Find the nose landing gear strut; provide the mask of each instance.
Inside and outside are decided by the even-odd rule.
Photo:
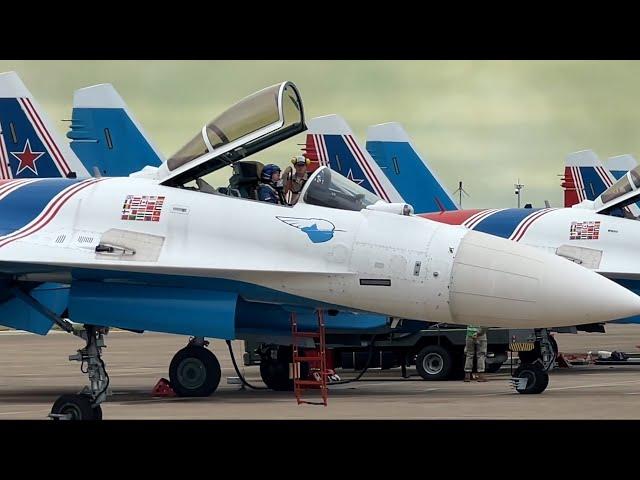
[[[104,362],[101,357],[102,350],[105,346],[104,337],[108,332],[108,328],[86,325],[84,329],[74,330],[73,334],[85,340],[87,346],[78,350],[77,354],[69,356],[69,360],[81,362],[81,371],[88,375],[90,385],[84,387],[79,394],[69,394],[63,395],[57,399],[53,406],[49,417],[55,420],[102,420],[102,410],[100,404],[105,401],[109,392],[109,379]]]

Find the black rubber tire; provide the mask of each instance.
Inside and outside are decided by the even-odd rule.
[[[293,391],[293,381],[290,377],[290,364],[292,361],[292,348],[280,346],[277,349],[277,358],[273,359],[269,351],[261,358],[260,367],[260,373],[262,380],[269,389],[276,391]]]
[[[547,388],[549,381],[548,373],[543,370],[538,364],[525,364],[518,367],[514,373],[514,377],[523,378],[528,378],[529,380],[525,389],[520,389],[516,388],[517,392],[523,394],[540,394]]]
[[[102,413],[100,407],[93,408],[90,398],[86,395],[74,394],[66,394],[59,397],[54,403],[51,410],[51,414],[71,414],[72,416],[71,420],[78,420],[82,421],[91,420],[102,420]],[[56,418],[53,420],[60,420]]]
[[[424,380],[435,381],[446,380],[450,378],[453,370],[453,356],[449,350],[439,345],[429,345],[422,348],[416,357],[416,369],[418,373]]]
[[[220,383],[221,375],[221,368],[218,360],[214,354],[206,348],[201,346],[190,345],[178,351],[174,356],[171,362],[169,370],[170,384],[175,393],[180,397],[207,397],[214,393]]]
[[[273,359],[269,351],[261,358],[260,367],[260,373],[263,383],[270,389],[276,391],[293,391],[293,380],[290,376],[290,365],[292,362],[292,347],[277,346],[277,358]],[[305,362],[300,362],[300,372],[301,378],[306,378],[309,373],[309,365]]]

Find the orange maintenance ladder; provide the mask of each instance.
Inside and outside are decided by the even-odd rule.
[[[291,313],[293,360],[293,373],[294,391],[298,405],[303,404],[322,405],[327,406],[328,395],[327,382],[327,378],[329,374],[327,370],[325,334],[324,311],[320,309],[317,310],[318,332],[298,331],[297,317],[295,312]],[[320,366],[319,367],[318,379],[300,379],[301,372],[300,362],[312,363]],[[303,352],[299,352],[298,339],[311,338],[317,341],[317,348],[313,355],[307,355]],[[319,390],[323,402],[314,402],[302,400],[303,390]]]

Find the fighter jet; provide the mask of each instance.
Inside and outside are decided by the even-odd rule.
[[[598,168],[588,185],[595,185],[595,175],[610,186],[592,201],[585,200],[571,208],[510,208],[451,210],[431,206],[430,211],[419,211],[420,217],[453,225],[460,225],[471,230],[490,234],[561,256],[615,281],[636,293],[640,293],[639,274],[640,266],[629,253],[634,247],[634,239],[640,237],[640,225],[637,221],[608,214],[614,212],[620,212],[640,198],[640,170],[636,167],[612,185],[611,174],[603,168]],[[409,141],[406,133],[398,123],[393,122],[369,127],[367,146],[376,157],[368,156],[364,154],[339,157],[343,168],[354,168],[368,157],[369,163],[378,165],[379,169],[369,167],[371,172],[380,172],[403,193],[403,198],[419,201],[419,197],[433,195],[431,189],[423,190],[418,183],[409,189],[405,176],[427,175],[438,184],[437,192],[446,191],[425,165],[424,161],[416,162],[415,158],[420,156]],[[321,141],[324,136],[353,135],[344,120],[334,115],[323,118],[319,123],[310,122],[310,134]],[[568,165],[573,169],[579,166],[584,177],[585,160],[592,167],[600,167],[597,158],[590,150],[569,155]],[[396,161],[398,173],[386,166]],[[335,151],[328,151],[327,156],[332,159],[335,155]],[[362,170],[358,168],[355,175],[361,175]],[[396,180],[404,174],[405,180]],[[402,156],[402,151],[411,153]]]
[[[292,311],[311,316],[316,309],[368,312],[423,321],[520,327],[573,324],[611,320],[640,313],[640,299],[624,288],[565,259],[494,236],[413,216],[411,206],[386,202],[326,166],[316,170],[307,183],[296,206],[277,205],[221,193],[203,180],[204,175],[242,160],[306,130],[302,98],[293,82],[283,82],[248,96],[207,124],[181,149],[156,168],[148,166],[126,178],[115,177],[6,180],[0,185],[0,267],[4,305],[20,303],[32,324],[44,329],[54,323],[86,341],[74,358],[86,364],[90,383],[80,395],[62,395],[52,407],[52,415],[79,418],[101,418],[100,403],[105,400],[110,382],[100,353],[108,326],[233,340],[237,319],[265,314],[287,318]],[[70,285],[68,300],[69,318],[85,327],[79,331],[31,294],[34,288],[46,281]],[[180,358],[199,360],[206,377],[198,387],[208,389],[219,381],[219,364],[211,352],[196,344],[185,348]],[[16,152],[3,148],[4,159]],[[1,125],[6,147],[7,129]]]

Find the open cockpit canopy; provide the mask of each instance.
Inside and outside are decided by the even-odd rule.
[[[240,101],[207,124],[186,144],[165,162],[162,167],[163,183],[176,185],[184,183],[212,172],[291,137],[306,130],[302,101],[297,88],[293,83],[287,81],[261,90]]]

